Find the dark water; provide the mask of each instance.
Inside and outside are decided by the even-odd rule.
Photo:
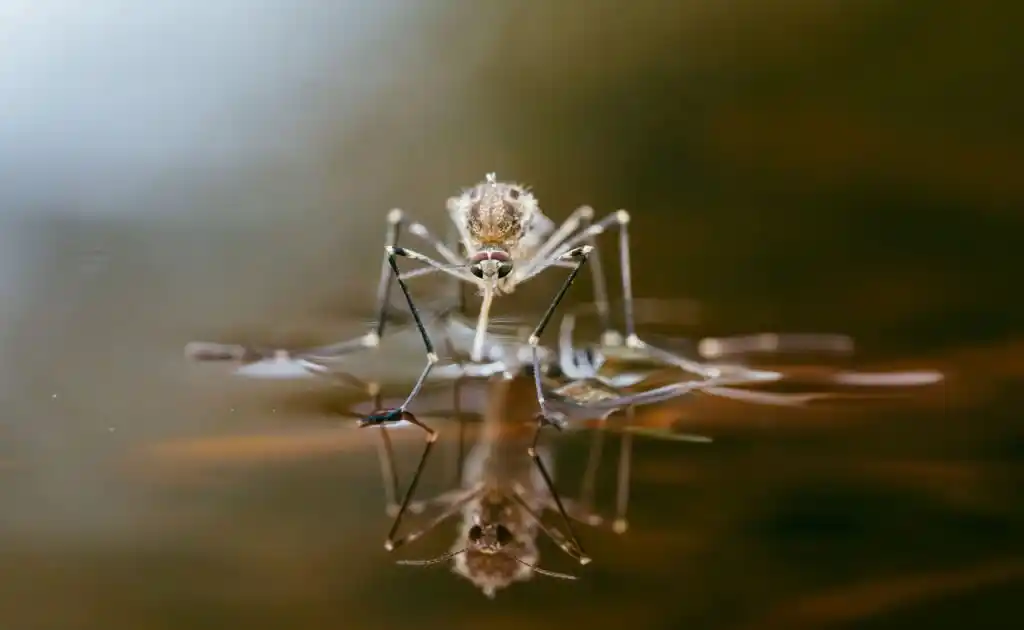
[[[1024,579],[1023,303],[1017,293],[1024,193],[1017,76],[1019,7],[915,1],[851,9],[840,3],[738,1],[729,3],[566,3],[529,9],[509,2],[481,14],[440,3],[432,14],[388,4],[392,27],[358,49],[332,49],[341,28],[364,23],[342,11],[283,22],[266,9],[276,34],[184,14],[163,16],[166,34],[140,18],[108,18],[124,37],[153,45],[116,63],[86,54],[107,39],[99,35],[73,58],[96,64],[79,87],[47,94],[51,117],[0,129],[4,136],[2,358],[0,362],[0,626],[14,629],[427,627],[866,628],[1013,627]],[[631,209],[637,296],[693,298],[701,304],[700,322],[679,329],[693,335],[773,330],[846,332],[860,340],[866,366],[889,368],[932,367],[948,371],[948,386],[900,403],[801,413],[698,400],[646,411],[648,423],[679,413],[719,439],[712,446],[638,442],[630,532],[622,536],[580,527],[593,561],[576,584],[535,579],[488,600],[445,569],[397,567],[381,546],[387,526],[373,440],[331,416],[323,395],[298,385],[263,387],[195,369],[180,358],[183,343],[196,338],[302,344],[358,333],[375,283],[384,211],[398,205],[440,227],[442,200],[491,171],[528,182],[555,219],[586,202],[601,212]],[[587,435],[559,436],[560,481],[570,495],[582,469]],[[517,292],[512,312],[540,309],[557,280]],[[416,543],[416,558],[449,548],[454,526]],[[361,84],[352,59],[382,64],[379,83]],[[401,469],[410,471],[419,443],[410,437],[399,442]],[[545,567],[576,570],[556,549],[545,549]],[[188,51],[210,51],[205,65],[184,64]],[[224,111],[199,125],[183,113]],[[607,506],[613,473],[609,465],[602,480]],[[226,98],[205,109],[208,92]],[[57,119],[65,133],[43,133]],[[99,81],[107,69],[123,83]]]

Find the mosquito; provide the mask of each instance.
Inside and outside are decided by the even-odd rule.
[[[408,230],[430,242],[445,261],[439,261],[417,251],[397,246],[397,227],[389,230],[385,264],[390,273],[382,276],[378,294],[379,316],[377,329],[365,338],[366,345],[377,344],[386,319],[385,312],[391,280],[397,281],[420,332],[426,353],[426,364],[408,396],[398,407],[381,411],[366,418],[367,424],[385,424],[406,418],[407,410],[439,359],[429,335],[423,326],[406,282],[416,272],[402,273],[396,260],[400,257],[412,259],[478,288],[482,297],[470,359],[481,361],[493,299],[512,292],[519,286],[551,267],[568,267],[570,272],[527,340],[535,379],[536,394],[540,409],[538,419],[541,425],[553,424],[561,429],[560,418],[548,412],[540,378],[543,363],[540,338],[585,263],[596,252],[594,238],[613,226],[619,230],[626,333],[626,344],[639,348],[644,345],[636,335],[633,319],[631,277],[629,265],[628,212],[620,210],[592,224],[593,211],[588,205],[577,209],[558,227],[541,212],[537,200],[527,187],[520,184],[499,181],[493,172],[483,181],[448,200],[447,209],[465,256],[458,255],[418,223],[411,224]],[[619,338],[610,330],[609,307],[603,277],[595,266],[595,296],[608,327],[602,339]],[[397,226],[402,220],[401,212],[392,211],[388,221]],[[437,434],[424,427],[429,445]]]

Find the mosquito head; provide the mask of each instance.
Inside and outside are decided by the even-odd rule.
[[[467,517],[460,526],[461,536],[449,552],[428,560],[401,560],[399,564],[418,566],[436,565],[453,559],[453,572],[469,580],[489,598],[493,598],[498,591],[514,583],[529,580],[535,575],[547,576],[566,580],[576,580],[575,576],[546,570],[536,566],[539,555],[536,543],[536,527],[525,527],[521,517],[508,503],[498,502],[466,513]]]
[[[503,249],[495,248],[479,251],[471,259],[470,271],[478,278],[485,279],[502,279],[509,275],[512,271],[514,266],[509,253]]]

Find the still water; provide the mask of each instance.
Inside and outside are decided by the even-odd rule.
[[[946,0],[857,7],[843,3],[765,2],[623,4],[609,1],[531,7],[495,2],[486,13],[447,3],[382,3],[374,14],[362,3],[289,2],[194,16],[182,3],[152,2],[153,13],[96,2],[79,14],[13,4],[3,20],[5,112],[0,122],[0,624],[3,630],[484,627],[813,628],[1014,627],[1024,576],[1023,302],[1017,291],[1024,196],[1017,79],[1019,5],[992,11]],[[658,424],[680,415],[717,440],[709,446],[637,440],[629,532],[577,527],[593,563],[581,568],[552,546],[540,548],[543,567],[581,575],[577,582],[535,579],[487,597],[444,567],[394,566],[397,557],[431,557],[452,547],[454,523],[391,555],[382,548],[388,525],[374,436],[336,414],[356,400],[324,386],[243,381],[184,362],[181,348],[194,338],[293,346],[322,343],[362,333],[370,313],[387,209],[401,206],[441,233],[444,200],[489,172],[528,183],[556,221],[584,202],[602,213],[630,209],[637,296],[694,300],[700,309],[674,322],[674,334],[694,336],[780,330],[848,333],[860,342],[857,366],[873,369],[934,368],[949,375],[943,386],[900,401],[810,410],[766,409],[701,397],[643,410],[639,421]],[[581,432],[553,439],[559,486],[576,496],[590,437]],[[539,312],[559,284],[552,278],[516,293],[510,312]],[[440,492],[451,479],[451,427],[423,492]],[[416,432],[402,432],[394,447],[406,480],[422,445]],[[533,415],[531,397],[512,397],[509,415]],[[601,476],[601,506],[611,508],[612,465]]]

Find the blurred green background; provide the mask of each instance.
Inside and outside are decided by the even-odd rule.
[[[448,627],[640,626],[652,628],[822,628],[1011,627],[1024,578],[1020,331],[1024,308],[1015,283],[1021,264],[1024,149],[1018,76],[1024,8],[1016,3],[787,1],[319,2],[121,3],[9,2],[0,13],[0,91],[6,94],[0,132],[1,345],[0,372],[0,625],[5,628]],[[586,531],[595,562],[579,584],[531,582],[486,600],[455,575],[394,567],[379,545],[386,527],[371,442],[325,418],[277,412],[278,392],[192,374],[180,348],[192,338],[324,341],[355,332],[369,312],[388,208],[401,207],[440,230],[444,199],[490,172],[531,185],[548,215],[559,220],[580,204],[631,211],[636,295],[696,299],[703,315],[689,334],[813,330],[852,333],[878,365],[938,367],[950,371],[949,388],[905,405],[799,418],[751,407],[686,406],[725,437],[712,448],[644,444],[638,457],[633,528],[626,537]],[[281,432],[306,436],[276,463],[254,446],[188,450],[166,470],[139,452],[171,440]],[[539,308],[558,284],[552,278],[517,293],[512,311]],[[583,441],[564,440],[566,470],[578,463]]]

